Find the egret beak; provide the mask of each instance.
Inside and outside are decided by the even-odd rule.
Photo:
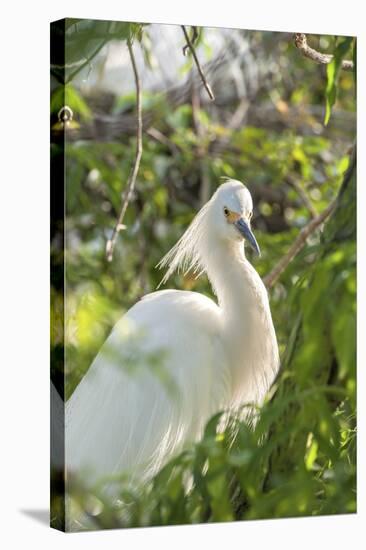
[[[257,253],[258,256],[260,256],[260,249],[255,237],[248,224],[243,218],[239,218],[234,224],[235,227],[248,242],[253,250]]]

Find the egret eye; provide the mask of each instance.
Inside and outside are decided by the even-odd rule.
[[[229,216],[229,212],[230,213],[228,208],[226,207],[224,207],[224,214],[227,218]]]
[[[252,218],[253,214],[252,210],[250,213],[249,211],[248,217],[249,222]]]

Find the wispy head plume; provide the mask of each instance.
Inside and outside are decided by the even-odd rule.
[[[184,273],[193,272],[198,278],[205,270],[202,255],[204,247],[204,241],[207,231],[207,215],[211,200],[201,208],[186,231],[174,246],[162,259],[156,266],[161,269],[167,268],[165,275],[159,284],[158,288],[163,284],[165,284],[169,278],[175,271]]]

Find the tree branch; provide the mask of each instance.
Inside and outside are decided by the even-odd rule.
[[[186,40],[187,45],[191,52],[197,68],[201,78],[203,84],[211,100],[215,100],[215,97],[211,88],[207,81],[207,80],[200,65],[195,49],[191,41],[184,25],[181,26]],[[183,48],[183,54],[186,50],[186,47]]]
[[[152,126],[151,126],[144,132],[148,135],[154,139],[158,142],[167,147],[171,152],[174,155],[180,152],[180,147],[177,145],[167,137],[159,130],[156,128]]]
[[[292,187],[293,187],[299,196],[303,204],[307,209],[311,216],[314,220],[317,216],[317,212],[312,203],[307,193],[301,184],[297,180],[296,178],[289,174],[286,181]]]
[[[196,41],[198,38],[198,30],[196,26],[192,26],[192,29],[193,33],[191,39],[191,43],[194,47]],[[183,55],[186,56],[188,49],[189,51],[189,46],[187,43],[183,48]]]
[[[199,117],[200,103],[200,97],[193,81],[192,84],[192,98],[191,102],[192,106],[192,112],[193,124],[198,140],[198,145],[196,150],[199,163],[200,177],[200,205],[202,206],[210,199],[210,180],[207,159],[208,148],[204,138],[205,132]]]
[[[332,60],[334,56],[330,54],[325,54],[318,51],[310,47],[307,42],[307,38],[305,34],[299,33],[294,34],[294,42],[295,46],[299,49],[303,56],[306,57],[319,64],[329,64]],[[347,70],[353,70],[353,61],[349,60],[342,60],[342,69]]]
[[[107,241],[106,248],[106,256],[108,261],[112,261],[114,249],[119,231],[124,229],[123,220],[130,200],[133,193],[142,155],[142,108],[141,85],[133,50],[131,39],[128,38],[127,43],[135,80],[136,94],[137,121],[136,140],[136,148],[134,164],[129,176],[126,190],[123,196],[123,200],[120,213],[116,224],[113,230],[112,237]]]
[[[230,119],[225,126],[227,130],[235,131],[241,126],[242,126],[247,116],[250,105],[249,101],[245,98],[241,98],[237,107],[232,115]],[[229,143],[231,138],[231,134],[229,132],[228,135],[217,137],[212,147],[212,152],[217,155],[221,153],[225,150]]]
[[[273,286],[279,277],[292,261],[297,254],[301,251],[305,244],[308,237],[314,232],[316,228],[320,226],[335,208],[337,201],[336,197],[327,207],[323,212],[309,222],[300,232],[298,236],[286,254],[280,260],[270,273],[264,277],[263,281],[266,287],[269,289]]]

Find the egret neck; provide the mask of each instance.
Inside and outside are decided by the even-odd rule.
[[[273,373],[278,367],[278,354],[276,341],[266,289],[257,272],[246,258],[244,250],[243,241],[230,242],[217,240],[214,248],[215,252],[205,255],[208,277],[215,293],[222,313],[222,337],[229,360],[231,371],[233,402],[242,403],[248,400],[260,405],[268,388],[268,381],[273,378]],[[271,334],[271,339],[263,339],[262,334]],[[205,250],[214,250],[209,245]]]

